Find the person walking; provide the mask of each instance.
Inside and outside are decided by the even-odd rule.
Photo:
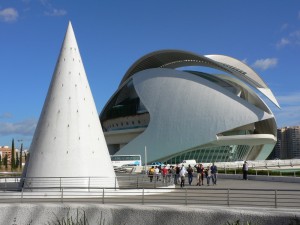
[[[150,177],[150,182],[154,181],[153,180],[153,178],[155,171],[154,166],[153,166],[149,169],[148,174],[149,179]]]
[[[204,175],[205,171],[203,164],[200,164],[200,175],[199,182],[199,186],[204,185],[203,183],[204,179]]]
[[[246,161],[244,161],[243,168],[242,167],[243,173],[243,180],[248,180],[247,176],[248,172],[248,165]]]
[[[199,186],[201,185],[200,181],[201,177],[201,166],[200,165],[202,164],[198,164],[196,167],[197,177],[197,182],[196,186],[200,185]]]
[[[159,175],[160,171],[157,165],[155,168],[155,173],[156,181],[160,180],[159,179]]]
[[[190,166],[192,165],[189,165],[187,171],[188,175],[188,179],[189,185],[191,185],[193,180],[193,173],[194,171],[192,167]]]
[[[206,168],[205,173],[207,181],[207,185],[209,186],[210,185],[210,181],[212,174],[211,175],[211,170],[209,166],[207,166],[207,170]]]
[[[162,182],[165,183],[167,182],[166,178],[167,179],[168,170],[165,165],[161,170],[162,178],[163,178]]]
[[[183,188],[185,185],[185,176],[187,172],[183,164],[180,171],[180,175],[179,173],[181,181],[181,182],[180,186],[181,184],[181,188]]]
[[[175,177],[174,179],[176,172],[174,166],[170,166],[170,167],[168,171],[168,183],[173,184],[174,182]]]
[[[175,185],[180,183],[179,179],[180,181],[180,171],[181,169],[179,165],[177,163],[175,170]]]
[[[210,169],[211,169],[211,173],[213,185],[216,185],[217,183],[217,175],[218,169],[217,171],[217,166],[213,163]]]

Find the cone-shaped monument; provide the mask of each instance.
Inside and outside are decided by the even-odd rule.
[[[56,66],[48,92],[30,148],[30,156],[27,168],[23,175],[23,185],[33,187],[51,186],[56,182],[63,182],[64,185],[82,187],[82,186],[113,187],[117,186],[115,175],[98,115],[93,97],[91,92],[74,33],[70,21],[68,27]],[[41,176],[41,180],[36,178]]]

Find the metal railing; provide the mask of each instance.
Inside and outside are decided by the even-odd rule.
[[[248,161],[248,164],[249,168],[255,169],[264,168],[279,168],[288,167],[292,168],[295,167],[300,166],[300,159],[289,159],[285,160],[262,160],[252,161]],[[243,164],[243,161],[239,161],[241,162],[216,162],[215,164],[220,168],[242,168]],[[210,165],[210,164],[205,163],[205,164]]]
[[[153,188],[166,187],[174,184],[174,176],[168,175],[165,178],[160,175],[154,175],[151,183],[149,177],[144,174],[139,175],[137,174],[132,175],[124,174],[124,175],[113,177],[28,177],[24,178],[18,177],[0,177],[0,191],[12,191],[21,190],[22,187],[29,189],[39,187],[54,188],[58,188],[60,189],[70,187],[80,187],[90,189],[96,187],[107,185],[106,187],[112,188],[116,188],[120,187],[125,188]]]
[[[276,171],[277,168],[273,168],[273,171],[272,168],[262,170],[250,168],[248,172],[249,175],[262,176],[278,176],[285,177],[283,176],[290,177],[300,177],[300,169],[292,171]],[[225,168],[220,168],[218,171],[219,173],[224,174],[236,174],[234,175],[242,174],[242,169],[240,168],[229,168],[231,169]]]
[[[138,189],[134,188],[98,188],[94,187],[89,189],[80,187],[75,187],[53,188],[44,187],[42,188],[22,188],[19,192],[4,191],[0,191],[0,203],[15,203],[58,202],[82,202],[106,204],[125,204],[158,205],[188,205],[193,206],[202,205],[213,205],[233,207],[256,207],[279,208],[300,208],[300,190],[251,189],[237,189],[215,188],[205,188],[201,189],[197,188],[142,188]]]

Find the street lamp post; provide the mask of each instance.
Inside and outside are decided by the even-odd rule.
[[[145,145],[145,175],[147,172],[147,149]]]

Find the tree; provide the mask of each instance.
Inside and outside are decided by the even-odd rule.
[[[14,168],[18,168],[19,164],[19,155],[17,151],[16,154],[16,158]]]
[[[14,143],[14,139],[12,139],[12,143],[11,156],[11,170],[13,170],[15,166],[15,152]]]
[[[19,162],[20,160],[19,166],[22,170],[22,155],[23,147],[23,143],[21,143],[20,154],[20,158]]]
[[[2,165],[2,158],[0,154],[0,169]]]
[[[5,167],[6,170],[8,167],[8,157],[7,153],[6,153],[3,159],[3,163]]]

